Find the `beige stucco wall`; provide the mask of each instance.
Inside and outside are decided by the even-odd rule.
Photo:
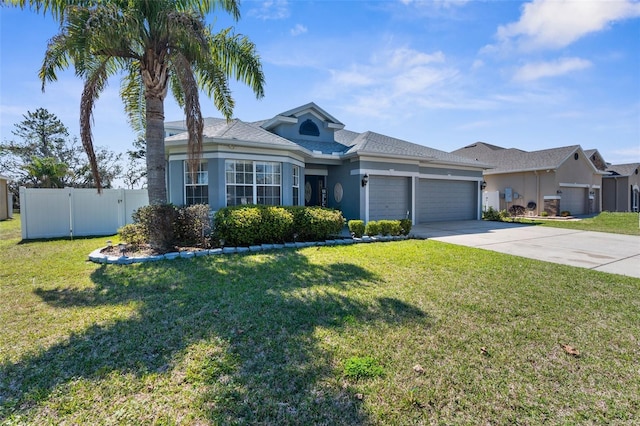
[[[565,161],[556,171],[557,181],[558,184],[567,183],[567,184],[588,185],[592,188],[595,186],[600,187],[602,183],[602,175],[596,171],[590,161],[580,154],[578,160],[574,160],[573,157]]]
[[[8,202],[8,187],[6,179],[0,179],[0,220],[6,220],[9,216],[8,207],[9,209]]]
[[[542,172],[527,172],[493,175],[486,175],[484,178],[487,183],[486,191],[499,191],[501,195],[500,202],[500,210],[507,209],[513,205],[520,205],[526,207],[529,202],[534,202],[537,206],[533,214],[538,214],[542,211],[544,195],[556,195],[554,173],[550,173]],[[519,197],[510,203],[506,203],[504,196],[504,192],[507,187],[511,188],[513,193],[517,193]],[[546,191],[542,187],[542,184],[555,189]]]
[[[500,209],[507,209],[512,205],[521,205],[526,207],[529,202],[534,201],[537,206],[533,214],[540,214],[543,210],[545,196],[557,196],[563,185],[576,186],[585,188],[585,199],[591,190],[595,192],[592,213],[600,212],[602,208],[601,204],[600,189],[602,185],[602,175],[597,172],[589,161],[583,154],[579,153],[578,160],[574,160],[573,156],[566,161],[556,170],[546,170],[499,174],[487,174],[483,177],[487,183],[486,191],[499,191],[501,195],[500,202]],[[518,193],[519,198],[510,203],[505,203],[504,192],[507,187],[512,188],[513,193]]]

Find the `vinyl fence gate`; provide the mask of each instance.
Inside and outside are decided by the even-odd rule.
[[[21,225],[22,239],[27,239],[111,235],[115,234],[119,228],[132,222],[131,214],[137,209],[148,204],[148,194],[146,190],[104,189],[100,195],[96,189],[78,189],[74,188],[54,189],[26,188],[20,187]]]

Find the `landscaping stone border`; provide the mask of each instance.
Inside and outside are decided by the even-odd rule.
[[[100,252],[106,247],[96,249],[88,255],[88,259],[94,263],[126,265],[164,260],[172,260],[178,258],[191,258],[212,255],[216,255],[240,253],[253,253],[290,248],[301,248],[319,246],[327,246],[344,245],[362,243],[397,241],[411,238],[407,236],[383,236],[371,237],[365,236],[361,238],[343,238],[314,242],[302,242],[278,244],[269,244],[255,245],[248,247],[226,247],[207,250],[172,252],[161,255],[135,257],[106,255]]]

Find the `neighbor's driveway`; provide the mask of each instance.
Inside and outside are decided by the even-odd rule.
[[[486,221],[457,221],[414,225],[411,234],[420,237],[461,245],[485,249],[528,258],[586,268],[640,278],[640,236],[635,236],[528,225]]]

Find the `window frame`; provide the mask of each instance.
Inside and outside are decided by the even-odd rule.
[[[274,205],[282,205],[282,178],[283,162],[256,160],[225,159],[225,190],[226,206],[233,206],[247,204]],[[242,188],[240,196],[238,196],[238,188]],[[245,202],[237,202],[243,198],[247,198]],[[230,192],[230,188],[234,188],[233,193]],[[243,165],[239,170],[238,165]],[[250,196],[247,190],[250,188]],[[271,201],[266,204],[265,201]]]
[[[300,166],[296,165],[292,165],[292,206],[296,206],[300,205],[299,197],[300,193]]]
[[[191,172],[190,174],[187,161],[183,161],[184,174],[183,172],[184,180],[184,204],[187,206],[198,204],[209,204],[209,192],[208,169],[208,161],[201,161],[198,166],[198,170],[196,172],[196,182],[191,182]],[[204,196],[202,192],[198,195],[192,194],[190,196],[188,188],[193,188],[194,192],[197,187],[204,188]]]

